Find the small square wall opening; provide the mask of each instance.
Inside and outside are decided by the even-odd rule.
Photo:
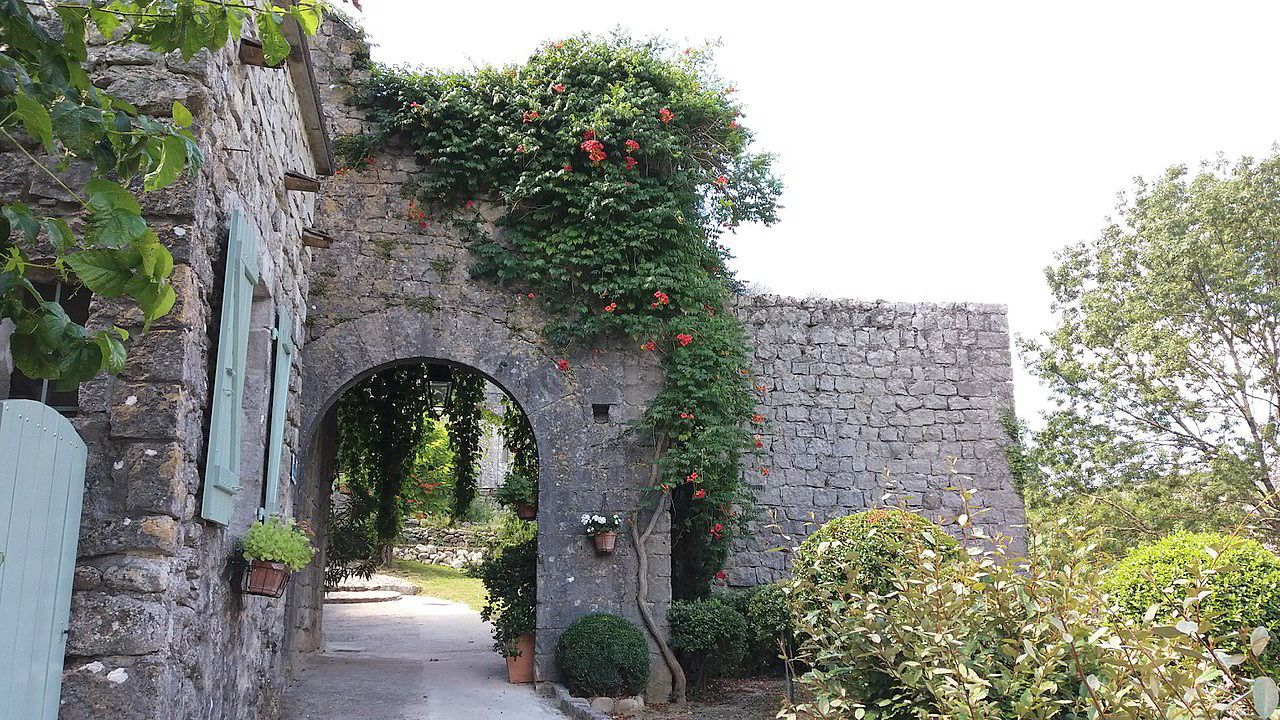
[[[593,418],[596,423],[604,424],[610,422],[610,404],[593,404],[592,406]]]

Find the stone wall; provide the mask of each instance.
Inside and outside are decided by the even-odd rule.
[[[752,585],[774,581],[785,575],[788,549],[830,518],[886,503],[899,504],[949,524],[959,512],[960,495],[945,489],[960,483],[977,490],[975,504],[988,510],[975,521],[988,531],[1009,534],[1017,548],[1024,544],[1022,500],[1014,490],[1004,449],[1007,439],[1001,424],[1001,414],[1012,407],[1011,353],[1005,307],[980,304],[919,304],[749,296],[739,300],[737,310],[755,346],[753,372],[759,380],[760,407],[769,427],[761,436],[764,451],[748,472],[750,481],[758,485],[759,517],[748,540],[736,546],[728,571],[730,585]]]
[[[176,306],[144,334],[138,312],[121,301],[92,300],[90,327],[118,325],[130,331],[129,363],[118,376],[97,379],[81,387],[76,425],[89,447],[89,457],[60,717],[65,719],[166,720],[173,718],[219,720],[274,717],[280,687],[284,601],[242,597],[231,588],[233,546],[260,506],[265,429],[261,414],[270,386],[269,335],[277,304],[289,307],[297,321],[293,341],[302,343],[307,256],[299,237],[313,214],[313,198],[284,190],[283,171],[315,173],[290,72],[240,65],[234,46],[187,60],[134,47],[94,47],[90,72],[95,83],[153,115],[168,117],[175,99],[191,110],[207,164],[195,175],[164,191],[143,196],[149,225],[173,251]],[[229,216],[233,205],[243,207],[262,240],[245,404],[243,486],[230,528],[204,522],[199,516],[210,386],[209,366],[216,347]],[[0,154],[0,197],[77,219],[73,199],[10,148]],[[290,383],[291,404],[284,457],[285,473],[296,448],[300,376],[295,367]],[[290,507],[292,486],[286,475],[280,484],[282,507]],[[65,173],[81,183],[89,170],[74,164]]]
[[[438,527],[424,524],[417,520],[408,519],[394,550],[394,556],[431,564],[446,565],[455,568],[462,568],[468,564],[479,562],[498,539],[496,534],[479,526]]]

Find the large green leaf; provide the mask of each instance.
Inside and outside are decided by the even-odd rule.
[[[277,65],[287,57],[290,51],[290,47],[279,26],[279,17],[270,11],[258,13],[257,21],[260,41],[263,47],[265,61],[269,65]]]
[[[16,113],[22,121],[25,130],[32,138],[41,141],[45,148],[46,152],[53,153],[53,137],[51,117],[47,109],[40,103],[21,91],[15,95]]]
[[[34,241],[38,238],[40,231],[40,225],[26,206],[21,203],[11,203],[0,208],[0,212],[10,224],[14,228],[20,229],[29,241]]]
[[[172,118],[175,124],[179,127],[186,128],[191,126],[193,122],[193,117],[189,110],[179,102],[175,100],[172,106]]]
[[[169,136],[164,139],[160,161],[156,168],[145,177],[145,190],[152,191],[161,189],[170,185],[177,180],[183,169],[186,158],[186,143],[180,136]]]
[[[133,278],[136,264],[130,262],[130,254],[117,248],[87,250],[69,255],[64,259],[66,263],[84,286],[94,293],[104,297],[117,297],[125,293],[127,285]]]

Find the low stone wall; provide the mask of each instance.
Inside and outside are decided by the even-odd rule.
[[[424,524],[421,520],[406,520],[406,526],[393,552],[394,557],[456,568],[481,561],[489,548],[496,542],[496,534],[479,526],[438,527]]]

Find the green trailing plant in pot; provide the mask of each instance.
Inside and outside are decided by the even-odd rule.
[[[499,503],[511,507],[521,519],[526,520],[533,519],[536,515],[536,504],[537,488],[536,477],[519,470],[513,470],[506,475],[502,484],[497,490],[495,496]]]
[[[616,545],[617,531],[621,526],[622,518],[616,514],[609,515],[589,513],[584,513],[580,519],[586,533],[593,541],[596,553],[602,555],[608,555],[613,553]]]
[[[489,556],[471,571],[471,575],[481,580],[487,590],[487,601],[481,612],[482,618],[491,623],[494,640],[493,649],[507,659],[509,681],[513,683],[531,682],[533,678],[533,636],[536,626],[536,574],[537,552],[536,537],[517,544],[507,546]]]
[[[281,596],[290,574],[301,569],[311,562],[315,551],[309,531],[291,519],[285,519],[273,514],[268,518],[251,525],[241,541],[242,555],[247,564],[243,577],[242,589],[245,593],[277,598]]]

